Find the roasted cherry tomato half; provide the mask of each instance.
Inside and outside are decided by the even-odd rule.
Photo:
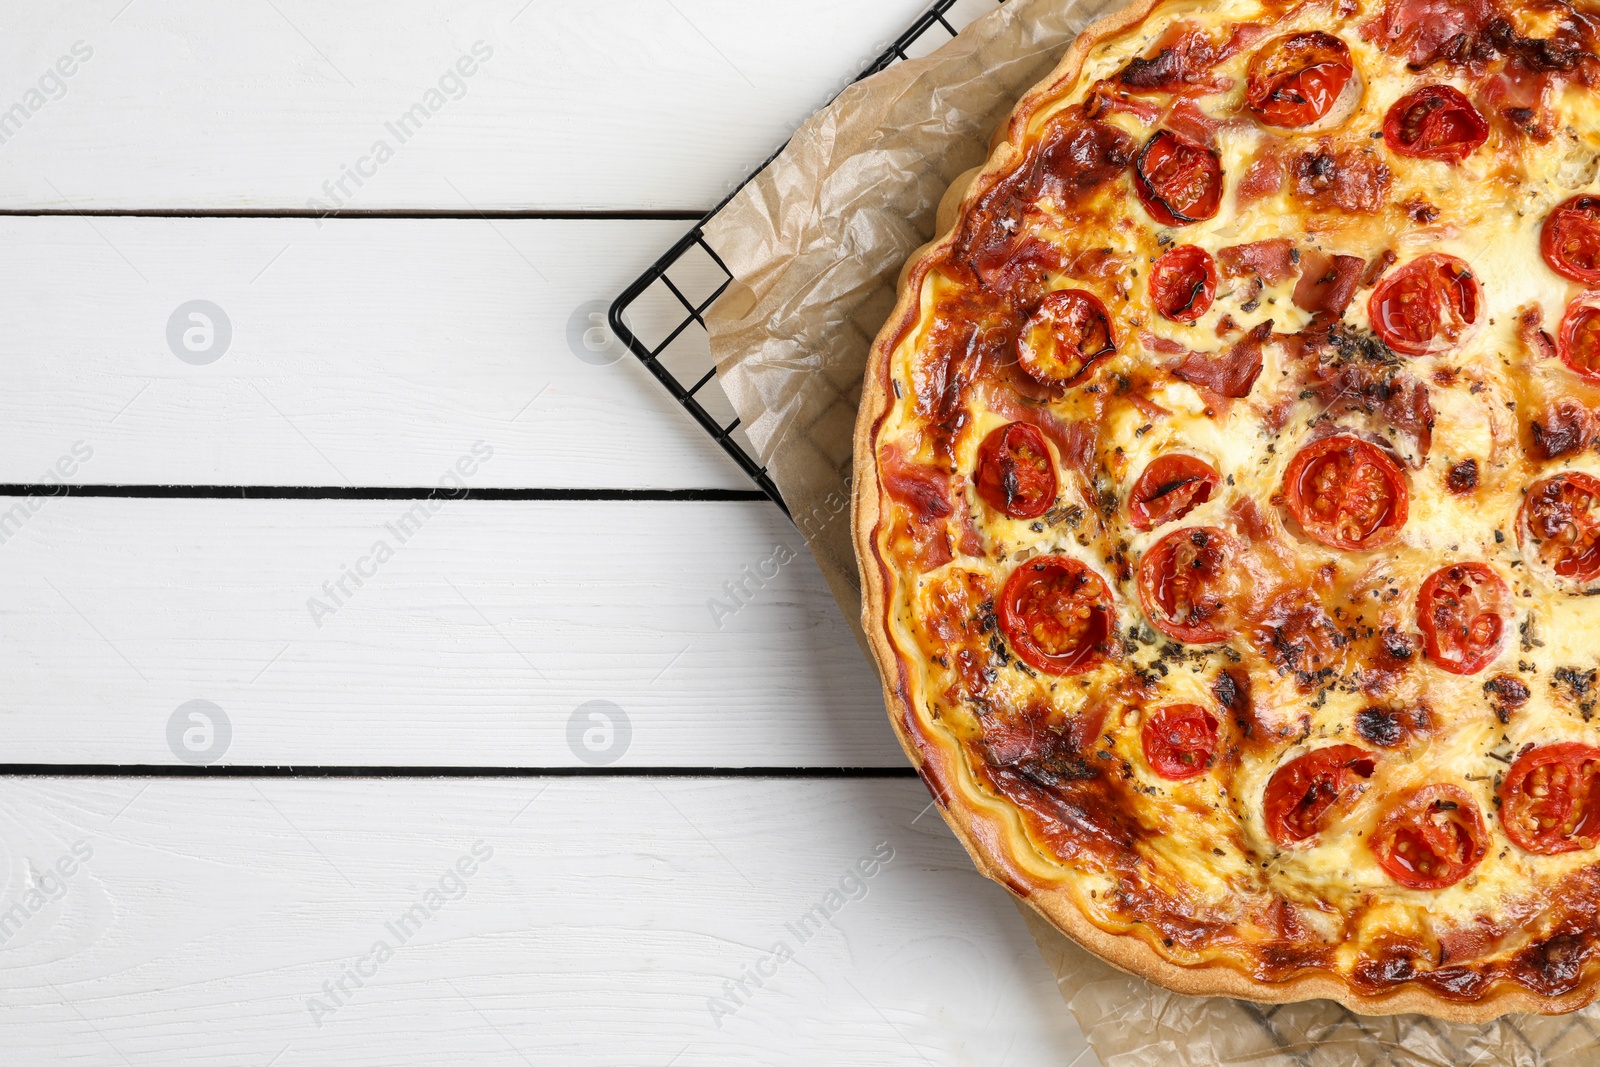
[[[1115,625],[1115,611],[1110,591],[1104,580],[1081,562],[1066,556],[1043,556],[1026,561],[1017,568],[1003,588],[999,606],[999,624],[1013,650],[1022,661],[1040,671],[1054,675],[1073,675],[1092,668],[1106,655]]]
[[[1376,766],[1376,756],[1356,746],[1342,744],[1315,749],[1280,767],[1268,782],[1263,798],[1264,816],[1269,834],[1279,845],[1288,846],[1308,839],[1324,829],[1336,809],[1347,807],[1364,789]]]
[[[1600,196],[1583,194],[1571,198],[1556,206],[1546,218],[1541,234],[1541,252],[1546,263],[1558,274],[1575,281],[1592,285],[1600,282]]]
[[[1395,352],[1415,356],[1445,351],[1457,345],[1479,318],[1482,304],[1481,289],[1466,263],[1455,257],[1435,252],[1421,257],[1389,272],[1369,297],[1368,312],[1372,329]]]
[[[1489,133],[1489,125],[1477,108],[1459,90],[1447,85],[1428,85],[1415,90],[1400,98],[1387,112],[1383,125],[1384,141],[1398,155],[1442,161],[1457,165],[1484,144]]]
[[[1043,435],[1035,426],[1014,421],[993,431],[980,444],[975,482],[978,494],[990,507],[1014,518],[1034,518],[1046,513],[1057,497],[1058,479],[1054,462]]]
[[[1116,351],[1116,341],[1109,316],[1102,302],[1093,294],[1081,289],[1066,289],[1050,293],[1024,325],[1018,339],[1018,360],[1023,370],[1041,384],[1059,387],[1070,386],[1084,379],[1096,364]]]
[[[1591,381],[1600,382],[1600,291],[1589,291],[1580,295],[1570,303],[1563,317],[1558,334],[1558,353],[1563,363],[1574,372]]]
[[[1488,850],[1488,831],[1478,806],[1464,789],[1450,784],[1429,784],[1400,795],[1380,819],[1368,843],[1379,863],[1398,884],[1414,889],[1435,890],[1454,885],[1474,869]]]
[[[1393,458],[1373,444],[1350,434],[1336,434],[1304,447],[1289,464],[1283,489],[1289,510],[1307,535],[1326,546],[1348,550],[1361,550],[1380,546],[1392,540],[1407,519],[1409,500],[1404,473]]]
[[[1568,741],[1529,750],[1514,762],[1499,789],[1501,823],[1508,837],[1520,848],[1528,852],[1550,855],[1594,848],[1600,840],[1600,748]]]
[[[1195,457],[1179,453],[1172,453],[1156,458],[1146,467],[1134,484],[1129,494],[1130,523],[1137,530],[1148,531],[1167,523],[1181,519],[1209,499],[1221,482],[1220,474],[1210,465]]]
[[[1267,43],[1252,57],[1247,75],[1246,102],[1251,112],[1265,125],[1281,128],[1301,128],[1317,122],[1329,114],[1353,77],[1354,70],[1348,46],[1337,37],[1317,30],[1280,36]]]
[[[1219,724],[1217,718],[1203,707],[1191,703],[1162,707],[1148,717],[1140,734],[1146,761],[1158,776],[1177,782],[1201,775],[1212,765],[1219,736]]]
[[[1600,578],[1600,479],[1583,472],[1566,472],[1537,482],[1530,486],[1521,509],[1518,527],[1519,540],[1525,553],[1532,547],[1534,555],[1559,578],[1582,588]]]
[[[1158,258],[1152,266],[1149,278],[1149,291],[1156,310],[1166,318],[1176,322],[1194,323],[1212,306],[1218,282],[1218,272],[1212,256],[1203,249],[1191,244],[1173,248]]]
[[[1173,226],[1208,220],[1218,214],[1223,188],[1223,173],[1218,152],[1165,129],[1156,131],[1135,159],[1134,182],[1136,194],[1149,215],[1160,225]]]
[[[1424,582],[1419,595],[1417,609],[1428,659],[1441,669],[1459,675],[1470,675],[1480,671],[1499,656],[1513,611],[1511,592],[1499,575],[1482,562],[1451,565],[1436,572]]]
[[[1237,557],[1236,544],[1225,532],[1215,527],[1186,527],[1166,535],[1146,551],[1139,565],[1137,584],[1141,605],[1154,628],[1183,643],[1208,644],[1227,640],[1228,632],[1220,627],[1230,607],[1229,568]]]

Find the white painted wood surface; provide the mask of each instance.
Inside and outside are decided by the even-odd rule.
[[[222,6],[202,0],[99,0],[33,5],[12,1],[0,45],[0,103],[22,100],[79,41],[93,54],[41,93],[42,104],[12,129],[0,150],[0,206],[63,208],[306,208],[308,201],[357,209],[708,209],[926,8],[923,0],[585,0],[348,0],[260,0]],[[402,127],[399,120],[420,104],[426,116]],[[455,69],[463,56],[474,60],[470,77]],[[393,153],[379,163],[378,141]]]
[[[977,876],[913,779],[620,777],[629,767],[902,767],[868,668],[794,531],[764,502],[453,501],[422,517],[406,501],[126,499],[0,497],[0,763],[585,767],[591,778],[299,780],[9,777],[0,789],[0,1063],[113,1065],[919,1063],[1094,1067],[1006,893]],[[591,319],[689,224],[649,218],[483,218],[480,211],[617,213],[708,208],[922,9],[925,0],[602,0],[582,5],[537,1],[84,0],[0,3],[0,310],[0,484],[433,487],[482,442],[462,481],[481,489],[746,490],[749,484]],[[370,975],[372,945],[481,841],[494,854]],[[218,359],[175,351],[169,320],[196,299],[219,307],[232,336]],[[804,945],[789,929],[881,844],[895,856]],[[27,212],[301,213],[332,208],[452,218],[28,217]],[[786,933],[794,952],[730,1016],[725,985],[765,968]],[[696,339],[671,352],[681,371],[705,357]],[[634,325],[650,336],[666,321],[642,308]],[[961,0],[958,23],[994,1]],[[415,130],[388,129],[419,102]]]
[[[629,717],[632,739],[606,762],[624,766],[904,766],[884,715],[878,684],[792,524],[764,502],[557,502],[439,501],[437,513],[418,501],[137,500],[49,497],[1,546],[0,726],[8,762],[174,763],[165,732],[170,715],[189,700],[210,700],[227,714],[234,734],[221,762],[276,765],[577,766],[582,762],[568,742],[567,719],[588,700],[610,700]],[[6,536],[14,498],[0,498],[0,536]]]
[[[87,849],[90,859],[45,882],[50,898],[0,935],[0,1061],[21,1064],[392,1065],[865,1064],[1057,1065],[1092,1064],[1006,892],[977,875],[915,781],[530,780],[515,782],[0,782],[1,909],[25,901],[30,880]],[[431,913],[411,909],[445,879]],[[805,918],[819,902],[834,909],[826,922]],[[471,876],[450,878],[463,856]]]
[[[0,339],[0,484],[35,484],[80,439],[95,452],[72,480],[81,484],[432,486],[474,440],[492,442],[497,456],[473,481],[474,487],[752,488],[747,478],[677,407],[643,366],[616,343],[594,335],[591,319],[687,229],[686,222],[635,220],[346,220],[0,217]],[[195,366],[173,354],[167,324],[178,307],[198,298],[222,308],[232,339],[215,361]]]

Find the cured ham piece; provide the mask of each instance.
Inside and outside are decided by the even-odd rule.
[[[1358,257],[1343,255],[1330,255],[1317,249],[1309,249],[1302,255],[1301,275],[1293,294],[1293,302],[1301,309],[1336,320],[1343,317],[1355,293],[1366,267],[1365,261]]]
[[[917,562],[924,572],[942,566],[953,558],[945,519],[952,514],[949,472],[909,460],[898,446],[892,444],[883,448],[880,454],[880,468],[883,485],[889,496],[907,512],[907,533],[915,546]]]
[[[1236,399],[1249,396],[1263,368],[1262,347],[1271,334],[1272,324],[1270,320],[1255,327],[1246,337],[1223,352],[1217,353],[1190,352],[1171,367],[1173,373],[1191,384],[1200,385],[1222,396]]]
[[[1275,285],[1292,277],[1299,268],[1298,257],[1293,241],[1287,238],[1275,238],[1242,245],[1224,247],[1217,251],[1216,257],[1226,273],[1233,276],[1257,276],[1266,285]]]

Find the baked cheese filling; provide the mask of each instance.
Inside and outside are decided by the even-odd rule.
[[[1527,11],[1462,0],[1172,3],[1091,51],[1078,78],[1031,113],[1010,166],[974,189],[948,245],[910,275],[921,302],[889,356],[890,405],[873,438],[885,505],[874,540],[890,574],[888,632],[905,665],[916,728],[956,739],[975,790],[1016,815],[1033,877],[1066,888],[1098,928],[1140,937],[1175,964],[1229,963],[1267,982],[1322,969],[1371,994],[1414,980],[1447,997],[1471,1001],[1500,981],[1559,997],[1587,981],[1600,888],[1600,384],[1600,20],[1558,3]]]

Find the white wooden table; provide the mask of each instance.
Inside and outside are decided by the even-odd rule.
[[[874,680],[795,532],[633,360],[585,333],[592,311],[617,293],[922,9],[924,0],[341,0],[69,0],[47,5],[5,0],[0,65],[0,780],[0,1062],[8,1064],[933,1064],[1093,1064],[1005,892],[976,875],[892,741]],[[799,555],[737,615],[717,620],[706,601],[782,547]],[[461,484],[467,500],[428,495]]]

